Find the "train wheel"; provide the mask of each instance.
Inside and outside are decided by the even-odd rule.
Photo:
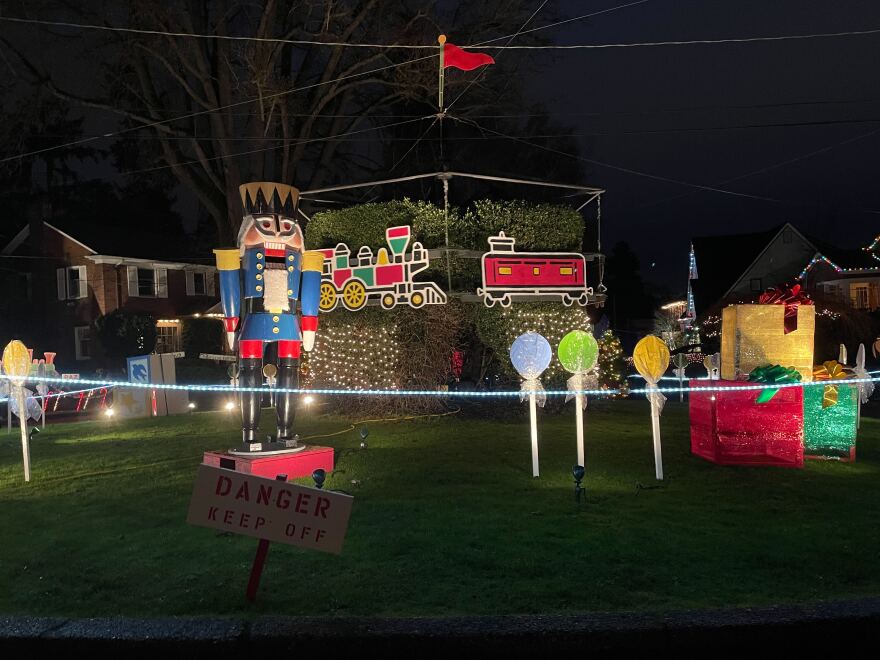
[[[389,310],[396,306],[396,300],[394,294],[386,293],[381,296],[380,302],[383,309]]]
[[[425,298],[423,293],[419,292],[414,292],[410,297],[409,302],[411,306],[417,309],[421,307],[425,304]]]
[[[510,295],[506,294],[501,297],[498,301],[501,306],[505,308],[509,308],[512,303],[512,299]]]
[[[562,294],[561,300],[564,306],[570,307],[574,303],[574,299],[568,294]]]
[[[487,294],[483,298],[485,306],[490,308],[494,306],[496,302],[495,298],[494,298]]]
[[[362,282],[356,280],[352,280],[345,285],[342,292],[343,305],[350,311],[355,311],[361,308],[365,305],[367,300],[366,289]]]
[[[584,293],[577,300],[578,304],[582,306],[587,306],[589,302],[590,299],[588,294]]]
[[[335,288],[330,282],[322,282],[320,286],[319,295],[319,309],[323,312],[328,312],[333,310],[337,304],[337,293]]]

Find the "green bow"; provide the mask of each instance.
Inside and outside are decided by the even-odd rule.
[[[748,379],[749,382],[773,384],[793,383],[801,381],[801,374],[793,367],[783,367],[780,365],[765,365],[757,367],[750,372]],[[769,387],[761,390],[755,402],[759,404],[769,402],[775,395],[779,389],[778,387]]]

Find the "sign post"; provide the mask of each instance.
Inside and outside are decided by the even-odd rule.
[[[335,554],[341,553],[354,498],[341,493],[288,483],[284,475],[279,475],[275,480],[222,468],[200,465],[187,517],[187,523],[254,537],[260,539],[247,587],[247,599],[254,601],[270,543],[272,541]]]

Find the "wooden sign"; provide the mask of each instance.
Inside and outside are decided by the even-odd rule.
[[[200,465],[187,518],[188,523],[334,554],[341,552],[354,497],[338,493],[245,474],[222,468]]]

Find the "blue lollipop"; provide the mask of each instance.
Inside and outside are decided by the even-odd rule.
[[[538,378],[549,366],[553,353],[550,344],[542,335],[532,332],[527,332],[516,338],[510,347],[510,358],[513,366],[524,380],[532,380]]]

